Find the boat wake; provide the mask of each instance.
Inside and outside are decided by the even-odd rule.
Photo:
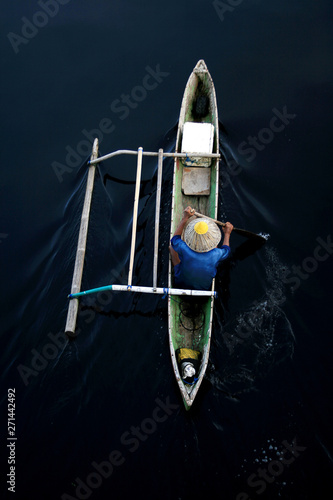
[[[285,286],[282,280],[285,267],[279,259],[275,250],[271,248],[265,248],[265,264],[266,278],[265,293],[261,298],[253,300],[246,309],[238,313],[223,324],[220,317],[216,319],[215,339],[218,349],[218,372],[212,364],[207,375],[212,385],[232,398],[236,398],[243,393],[256,388],[256,383],[267,375],[270,370],[293,356],[295,339],[291,324],[282,308],[285,301]]]

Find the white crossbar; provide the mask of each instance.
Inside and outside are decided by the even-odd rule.
[[[176,158],[174,157],[184,158],[191,157],[214,158],[221,158],[219,153],[191,152],[185,153],[171,153],[163,152],[163,157],[171,157]],[[110,158],[116,156],[125,154],[126,155],[137,155],[139,151],[131,150],[118,150],[105,155],[100,157],[96,159],[91,160],[87,163],[90,165],[93,165]],[[144,156],[157,156],[160,154],[157,152],[153,152],[143,151],[142,154]]]
[[[114,284],[92,289],[68,295],[69,299],[78,298],[90,294],[108,291],[138,292],[143,293],[148,293],[166,295],[180,295],[197,296],[216,297],[218,292],[213,291],[195,290],[187,289],[165,288],[160,287],[156,288],[152,287],[137,286],[121,285]]]

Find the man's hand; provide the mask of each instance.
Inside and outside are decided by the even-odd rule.
[[[232,231],[234,226],[229,222],[227,222],[226,221],[225,226],[222,227],[222,229],[225,235],[228,234],[230,235]]]
[[[230,246],[230,235],[233,229],[233,225],[229,222],[226,222],[225,226],[222,226],[222,229],[224,233],[224,236],[223,245]]]
[[[187,220],[188,219],[192,216],[194,215],[195,211],[194,209],[189,206],[184,210],[183,218]]]
[[[174,234],[175,235],[181,235],[185,225],[190,217],[194,215],[195,211],[194,209],[189,206],[184,210],[184,211],[182,220],[180,222]]]

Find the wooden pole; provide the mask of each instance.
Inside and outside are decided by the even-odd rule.
[[[245,237],[250,238],[256,238],[261,241],[264,242],[268,240],[269,236],[270,235],[264,234],[258,234],[247,230],[234,227],[233,226],[233,231],[238,234]],[[211,218],[205,215],[195,212],[193,213],[198,217],[203,217],[208,219],[225,228],[226,224],[226,223]]]
[[[157,276],[158,254],[159,230],[160,211],[161,197],[162,172],[163,160],[163,149],[159,149],[158,164],[157,189],[156,196],[155,219],[155,225],[154,248],[154,252],[153,275],[153,288],[156,289],[157,285]]]
[[[136,183],[135,190],[134,205],[133,212],[132,235],[130,257],[129,269],[128,282],[128,286],[132,286],[132,280],[134,259],[136,238],[137,223],[138,211],[139,198],[141,178],[142,162],[142,155],[143,149],[141,146],[138,150],[137,165]]]
[[[89,221],[90,209],[94,183],[95,173],[95,165],[91,165],[89,168],[84,203],[81,217],[81,221],[74,269],[72,282],[71,293],[76,293],[80,291],[83,271]],[[69,303],[65,332],[71,337],[75,337],[76,335],[75,331],[78,311],[78,307],[79,303],[78,299],[72,299]],[[91,157],[91,161],[96,159],[98,155],[98,139],[96,138],[93,145]]]

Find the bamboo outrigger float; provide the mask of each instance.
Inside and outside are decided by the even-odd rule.
[[[158,261],[158,249],[163,157],[174,157],[174,167],[171,222],[171,237],[182,217],[183,209],[190,204],[202,214],[216,220],[218,197],[219,149],[218,116],[215,92],[213,82],[204,61],[200,60],[195,67],[186,85],[180,113],[175,153],[166,153],[161,149],[157,152],[147,152],[140,148],[136,151],[128,150],[119,150],[98,158],[98,140],[95,140],[89,166],[89,171],[86,194],[81,223],[74,271],[66,327],[66,333],[74,338],[78,311],[78,301],[81,296],[106,290],[163,294],[168,296],[168,320],[169,341],[172,364],[175,375],[186,409],[190,408],[198,391],[206,370],[209,356],[215,291],[213,282],[211,290],[207,291],[175,288],[173,281],[173,270],[170,261],[169,270],[169,281],[167,287],[158,287],[157,267]],[[95,166],[99,162],[122,154],[137,155],[137,168],[128,281],[127,285],[114,284],[85,291],[80,290],[89,219],[89,213],[93,187]],[[153,282],[152,286],[132,286],[132,279],[134,266],[138,209],[141,178],[142,162],[144,156],[158,156],[157,191],[156,195]],[[191,386],[182,379],[176,353],[181,347],[199,351],[201,359],[197,378]],[[185,310],[190,311],[188,315]]]

